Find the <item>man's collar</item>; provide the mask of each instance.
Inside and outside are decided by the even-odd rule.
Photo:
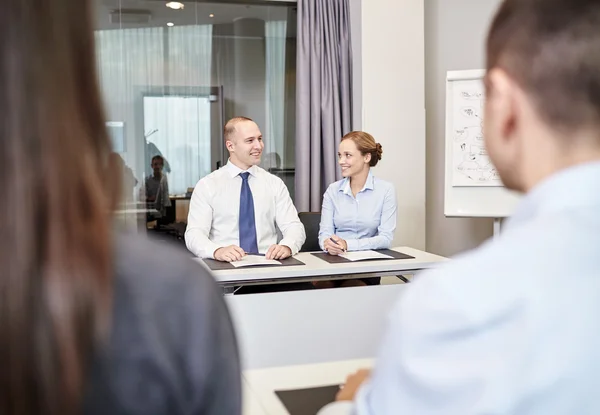
[[[228,170],[227,171],[230,177],[233,178],[237,176],[241,173],[246,171],[249,172],[252,176],[256,176],[257,172],[257,166],[252,166],[247,170],[243,170],[231,162],[230,158],[224,168]]]

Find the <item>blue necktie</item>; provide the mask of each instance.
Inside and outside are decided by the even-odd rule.
[[[257,238],[255,220],[255,215],[253,198],[251,190],[249,186],[248,180],[250,173],[244,172],[239,174],[242,179],[242,183],[240,195],[239,224],[239,233],[240,247],[247,253],[258,254]]]

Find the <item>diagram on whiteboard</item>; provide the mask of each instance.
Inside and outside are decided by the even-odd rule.
[[[456,187],[461,186],[503,186],[495,168],[488,157],[484,142],[483,131],[483,108],[485,99],[482,82],[478,80],[471,80],[465,82],[461,82],[459,87],[454,89],[453,121],[452,130],[454,135],[452,156],[453,160],[452,185]]]

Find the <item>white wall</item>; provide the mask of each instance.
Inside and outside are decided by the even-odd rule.
[[[383,146],[383,159],[374,170],[374,174],[393,183],[396,188],[398,200],[398,221],[394,245],[406,245],[421,249],[425,248],[425,112],[424,23],[424,0],[363,0],[360,5],[361,11],[361,38],[353,40],[354,48],[360,40],[362,59],[362,128],[373,135]]]
[[[383,159],[374,171],[378,176],[394,183],[398,192],[399,210],[395,244],[409,245],[447,256],[475,247],[492,234],[492,221],[488,219],[471,219],[445,218],[443,214],[445,89],[445,75],[448,70],[484,68],[484,42],[488,24],[500,0],[350,0],[354,63],[355,128],[361,128],[373,134],[384,147]],[[426,131],[423,107],[427,110]]]
[[[440,255],[448,256],[477,246],[492,234],[493,227],[491,219],[471,219],[445,218],[443,214],[444,181],[445,99],[445,78],[447,70],[481,69],[485,65],[484,47],[488,24],[501,0],[425,0],[425,52],[427,135],[427,250]]]

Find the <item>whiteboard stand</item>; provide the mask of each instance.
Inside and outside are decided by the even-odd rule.
[[[493,227],[493,238],[496,239],[500,236],[501,224],[502,219],[500,218],[494,218]]]

